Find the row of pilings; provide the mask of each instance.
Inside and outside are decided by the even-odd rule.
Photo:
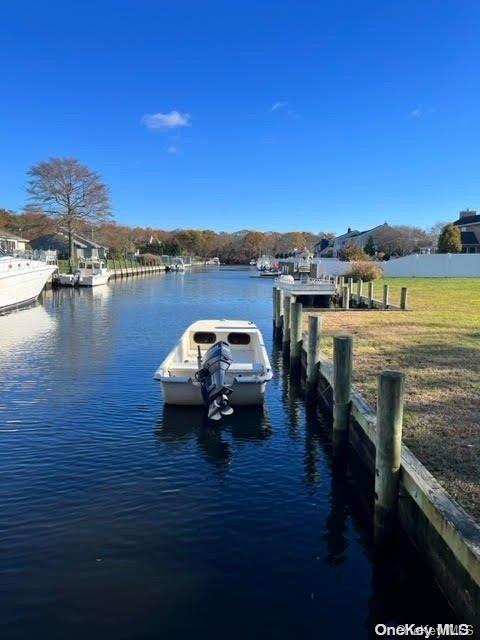
[[[403,373],[395,371],[383,371],[378,375],[377,388],[377,413],[375,461],[374,539],[378,544],[386,547],[393,538],[399,491],[405,378]],[[303,305],[291,295],[285,295],[283,289],[273,286],[274,319],[273,323],[274,337],[277,344],[281,344],[284,355],[290,365],[290,376],[305,375],[308,403],[320,402],[319,391],[319,373],[322,360],[323,317],[317,313],[304,312]],[[344,459],[348,444],[351,415],[352,381],[354,343],[352,335],[334,335],[333,340],[333,383],[332,388],[333,404],[332,411],[333,417],[332,440],[334,460]],[[305,315],[308,319],[304,330]]]

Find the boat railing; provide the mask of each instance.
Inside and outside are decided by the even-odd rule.
[[[26,251],[14,250],[10,252],[2,251],[1,255],[15,259],[26,259],[36,261],[45,262],[52,265],[57,263],[57,250],[34,250]]]

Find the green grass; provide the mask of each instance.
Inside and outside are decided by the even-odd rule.
[[[57,264],[60,272],[63,273],[68,273],[69,269],[69,264],[68,260],[58,260]],[[115,267],[118,268],[120,264],[120,260],[107,260],[107,267],[111,269]],[[125,260],[122,260],[121,263],[123,267],[125,266],[130,267],[131,265],[130,261],[125,262]],[[75,263],[75,267],[78,263],[78,259]]]
[[[411,312],[356,311],[324,314],[325,335],[322,348],[330,357],[332,352],[331,335],[340,332],[353,334],[355,338],[354,355],[354,384],[374,406],[376,399],[376,374],[383,369],[397,369],[406,373],[406,398],[404,430],[404,441],[456,499],[479,520],[480,514],[480,279],[391,278],[375,281],[375,297],[380,298],[384,283],[390,284],[390,301],[395,304],[399,299],[401,287],[407,287],[409,294],[408,306]]]

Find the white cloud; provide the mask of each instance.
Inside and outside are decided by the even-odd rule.
[[[179,149],[176,145],[172,144],[167,148],[167,152],[170,154],[177,154],[179,153]]]
[[[287,102],[279,101],[273,103],[270,109],[270,112],[273,112],[283,108],[287,106],[288,104]]]
[[[142,121],[147,128],[156,129],[172,129],[182,127],[190,126],[191,116],[187,113],[183,113],[173,110],[167,113],[163,113],[147,114],[143,116]]]

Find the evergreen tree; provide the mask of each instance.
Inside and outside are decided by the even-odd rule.
[[[438,239],[438,253],[462,253],[462,248],[461,235],[458,227],[451,223],[444,225]]]
[[[376,249],[374,241],[373,236],[369,236],[365,245],[364,250],[365,253],[370,256],[374,256],[376,253]]]

